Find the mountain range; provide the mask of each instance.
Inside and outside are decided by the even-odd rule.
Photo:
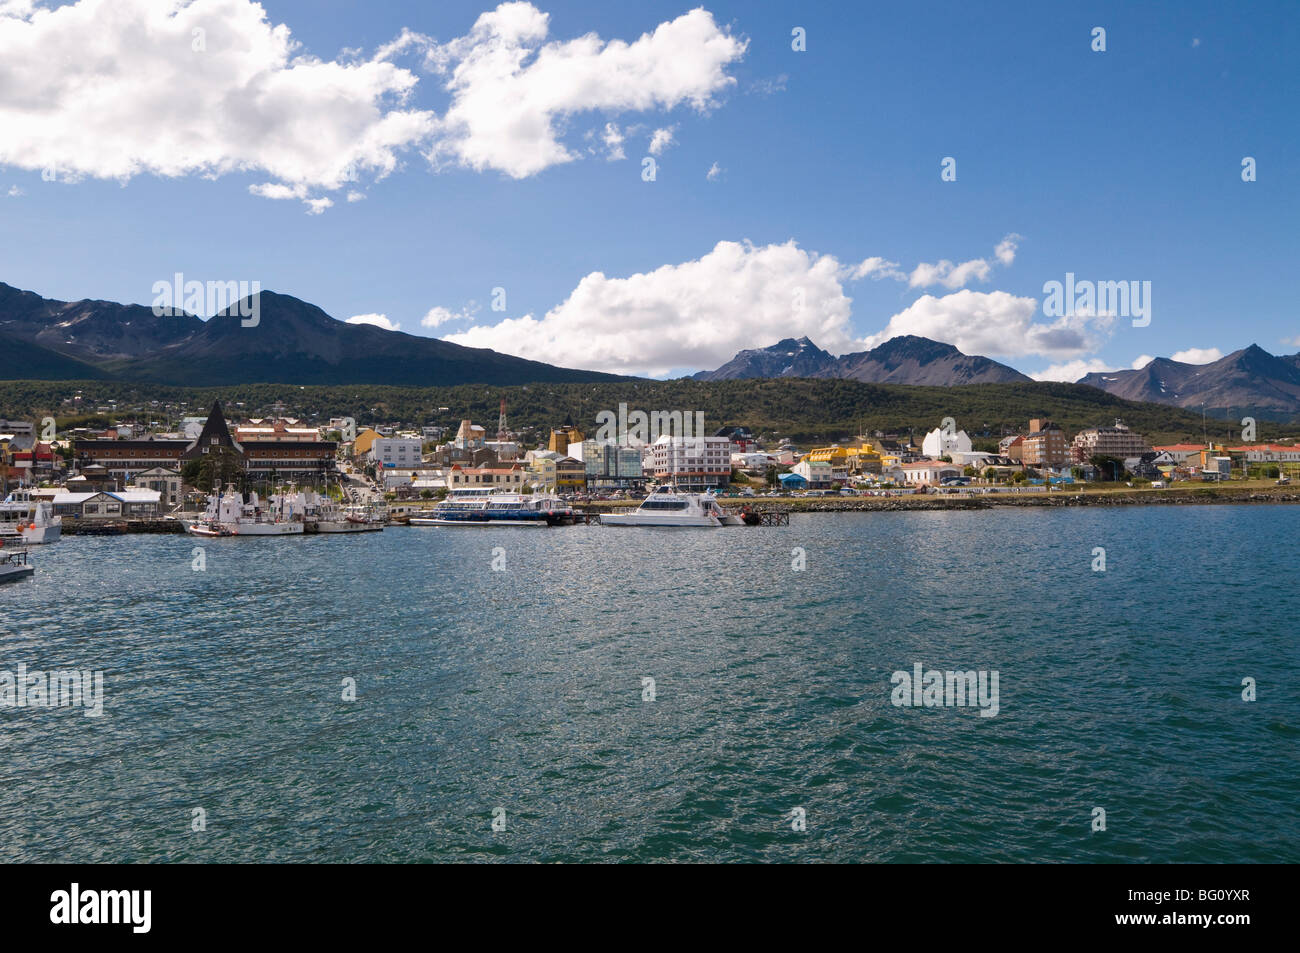
[[[766,377],[793,377],[850,379],[868,383],[890,383],[947,386],[983,383],[1027,382],[1031,379],[1012,368],[984,357],[965,355],[955,347],[918,336],[905,335],[890,339],[872,350],[847,354],[837,358],[818,347],[809,338],[785,339],[767,348],[741,351],[730,361],[715,370],[696,373],[694,380],[711,381]]]
[[[261,383],[309,385],[383,384],[422,386],[637,380],[613,374],[559,367],[479,348],[337,320],[315,306],[291,296],[263,290],[257,296],[259,323],[245,328],[236,306],[207,320],[187,313],[159,317],[150,307],[87,299],[75,302],[54,301],[0,282],[0,380],[97,380],[199,386]],[[835,357],[806,338],[787,338],[767,348],[743,350],[716,370],[698,372],[692,379],[704,382],[765,378],[847,379],[865,383],[934,386],[1031,382],[1027,376],[1008,366],[920,336],[895,337],[870,350]],[[1207,365],[1193,365],[1159,357],[1140,369],[1088,374],[1078,382],[1129,400],[1165,404],[1226,418],[1246,416],[1285,421],[1300,418],[1300,354],[1276,356],[1253,344]]]
[[[187,313],[158,317],[150,307],[93,300],[70,302],[53,300],[0,283],[0,379],[113,380],[201,386],[250,383],[439,385],[622,380],[618,375],[558,367],[491,351],[335,319],[316,306],[291,296],[265,291],[257,294],[258,325],[245,328],[236,305],[207,320]],[[246,298],[243,314],[253,310]]]
[[[1158,357],[1140,369],[1088,374],[1078,382],[1097,387],[1117,396],[1133,400],[1168,404],[1189,409],[1205,409],[1206,413],[1220,417],[1254,416],[1265,419],[1287,420],[1300,414],[1300,355],[1274,356],[1255,344],[1210,363],[1198,365]]]
[[[1275,356],[1254,344],[1209,364],[1195,365],[1159,357],[1140,369],[1088,374],[1077,382],[1129,400],[1170,405],[1195,410],[1203,409],[1212,416],[1227,418],[1247,416],[1284,421],[1300,417],[1300,354]],[[950,386],[973,384],[1027,382],[1031,379],[1010,367],[984,357],[967,355],[952,346],[917,336],[904,335],[890,339],[872,350],[836,357],[816,346],[809,338],[787,338],[767,348],[743,350],[716,370],[695,373],[694,380],[713,381],[758,378],[839,378],[871,383]]]

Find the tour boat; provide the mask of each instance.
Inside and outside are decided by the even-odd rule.
[[[553,495],[541,494],[528,495],[496,489],[463,488],[451,491],[447,498],[435,506],[432,517],[411,517],[411,526],[502,526],[537,527],[569,524],[575,522],[575,513],[569,505]]]
[[[655,488],[634,512],[602,515],[601,525],[620,526],[689,527],[708,528],[742,524],[741,518],[725,512],[712,495],[682,492],[672,485]]]
[[[10,582],[29,577],[34,574],[34,568],[28,564],[26,550],[14,550],[7,552],[0,551],[0,583]]]
[[[55,542],[60,538],[62,518],[54,514],[52,502],[35,499],[29,489],[19,488],[12,491],[0,504],[0,539],[19,539],[26,544],[43,544]]]

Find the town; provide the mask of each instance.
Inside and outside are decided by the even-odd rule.
[[[1163,489],[1177,482],[1263,480],[1286,486],[1300,469],[1300,442],[1154,445],[1118,420],[1069,435],[1051,419],[1032,418],[1019,433],[971,436],[949,417],[924,435],[875,431],[804,449],[784,440],[759,439],[744,425],[725,425],[699,435],[612,432],[597,416],[592,437],[570,417],[531,439],[508,427],[504,399],[495,429],[462,418],[458,427],[375,422],[365,426],[338,416],[316,425],[287,414],[227,420],[227,409],[215,401],[206,414],[182,416],[173,430],[140,426],[138,413],[115,414],[114,406],[96,408],[109,426],[57,428],[53,417],[39,422],[0,419],[0,488],[7,498],[0,513],[0,536],[33,538],[32,506],[45,502],[67,532],[180,531],[166,522],[202,509],[209,495],[226,487],[267,496],[286,487],[317,492],[344,504],[384,509],[383,518],[400,520],[460,490],[544,493],[587,504],[636,500],[658,485],[684,492],[743,497],[954,495],[1049,492],[1054,489],[1117,486]]]

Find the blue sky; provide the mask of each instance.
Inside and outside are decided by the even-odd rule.
[[[264,24],[247,0],[196,0],[169,13],[142,0],[89,0],[43,15],[23,0],[0,3],[0,123],[0,280],[56,298],[95,297],[148,304],[159,279],[246,280],[314,302],[339,319],[372,314],[408,333],[441,336],[571,366],[665,375],[719,364],[737,350],[804,334],[836,353],[871,345],[894,333],[919,332],[1057,379],[1188,351],[1198,361],[1254,343],[1278,354],[1300,350],[1294,281],[1300,201],[1300,76],[1294,65],[1300,14],[1297,4],[844,4],[706,3],[701,14],[685,3],[357,3],[266,0]],[[1060,321],[1042,312],[1043,285],[1070,272],[1082,280],[1151,282],[1151,324],[1086,315]],[[281,24],[319,68],[267,93],[294,65],[255,51]],[[672,131],[650,182],[641,175],[655,129]],[[1257,181],[1241,181],[1244,156],[1256,159]],[[956,159],[956,181],[940,181],[943,158]],[[191,49],[194,24],[205,25],[205,50]],[[806,30],[806,51],[791,49],[794,27]],[[1106,51],[1093,51],[1093,27],[1105,28]],[[495,288],[505,289],[505,310],[491,310]],[[376,59],[406,29],[409,40]],[[606,43],[634,43],[625,57]],[[505,47],[515,65],[491,59]]]

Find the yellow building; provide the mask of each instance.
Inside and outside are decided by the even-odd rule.
[[[567,422],[560,428],[552,430],[548,444],[548,450],[566,455],[570,444],[581,444],[584,440],[584,435],[571,422]]]
[[[379,438],[380,434],[371,428],[367,428],[357,435],[353,444],[353,456],[358,457],[367,454],[370,450],[375,439]]]
[[[533,482],[535,486],[554,488],[557,484],[556,459],[547,457],[535,457],[529,467],[529,471],[533,478]]]

